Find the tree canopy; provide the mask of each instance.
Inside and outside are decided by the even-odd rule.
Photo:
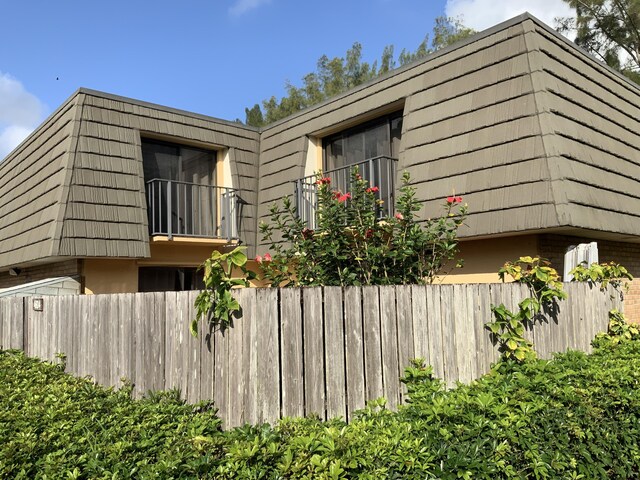
[[[575,43],[581,46],[611,67],[619,71],[632,80],[640,84],[640,0],[563,0],[575,10],[576,14],[575,18],[556,18],[558,28],[561,32],[576,31]]]
[[[415,51],[402,50],[396,59],[393,45],[388,45],[384,48],[379,60],[370,63],[363,60],[362,45],[356,41],[343,57],[330,58],[324,54],[317,62],[316,71],[309,73],[303,77],[301,86],[296,86],[289,82],[286,83],[287,95],[278,100],[275,96],[262,101],[262,106],[256,104],[250,108],[245,108],[245,124],[258,127],[277,121],[305,108],[309,107],[382,75],[395,68],[419,59],[433,52],[472,35],[475,31],[464,26],[458,19],[446,17],[438,17],[435,22],[431,42],[428,34]]]

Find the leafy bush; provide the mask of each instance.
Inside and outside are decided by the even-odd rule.
[[[64,373],[62,367],[28,358],[18,352],[0,351],[0,478],[141,478],[155,476],[162,478],[185,476],[196,477],[204,474],[212,457],[216,456],[215,439],[220,431],[220,422],[211,404],[186,405],[175,392],[165,392],[140,401],[130,399],[131,387],[127,386],[116,392],[95,385],[87,379],[78,379]]]
[[[265,277],[272,285],[291,286],[324,285],[388,285],[429,283],[458,252],[457,230],[466,219],[467,206],[462,204],[462,198],[457,196],[447,197],[443,216],[418,224],[416,213],[422,208],[415,196],[415,188],[411,187],[408,173],[403,174],[403,182],[393,216],[380,219],[379,213],[381,206],[375,195],[378,189],[360,176],[356,167],[352,172],[350,193],[332,189],[330,177],[319,177],[317,181],[317,228],[312,230],[300,219],[290,198],[285,196],[282,207],[274,204],[271,209],[271,222],[260,225],[264,241],[271,242],[270,262],[262,262]]]
[[[600,285],[600,289],[603,291],[610,285],[617,290],[623,288],[627,292],[629,288],[629,281],[633,280],[633,277],[624,266],[613,262],[599,264],[595,262],[589,265],[584,261],[575,267],[570,273],[573,277],[573,281],[585,281],[592,285]]]
[[[25,358],[21,353],[0,352],[0,478],[312,478],[492,479],[525,478],[555,479],[640,478],[640,341],[631,338],[619,343],[607,342],[592,355],[576,352],[562,354],[549,361],[505,362],[473,384],[446,390],[429,368],[416,361],[404,374],[411,401],[397,412],[386,410],[383,401],[372,402],[348,425],[340,420],[322,421],[313,418],[285,419],[274,425],[248,426],[220,433],[219,423],[209,405],[186,406],[172,392],[137,402],[129,399],[129,391],[114,392],[63,374],[59,367]]]

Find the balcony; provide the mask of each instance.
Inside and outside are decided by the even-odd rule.
[[[377,200],[384,201],[378,211],[379,218],[394,214],[395,196],[395,176],[397,159],[386,156],[379,156],[343,167],[323,172],[322,176],[330,178],[332,188],[345,192],[351,191],[351,176],[353,169],[357,166],[359,174],[373,186],[378,186],[379,190],[375,194]],[[295,181],[295,197],[298,216],[313,230],[316,226],[317,194],[316,175],[311,175]]]
[[[185,237],[222,239],[230,240],[238,238],[238,228],[240,200],[236,189],[155,178],[146,182],[149,231],[151,236],[167,236],[170,241],[174,236]]]

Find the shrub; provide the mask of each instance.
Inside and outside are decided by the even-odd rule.
[[[220,433],[219,422],[208,404],[188,407],[171,392],[132,402],[127,389],[115,392],[63,374],[62,368],[26,358],[22,354],[0,351],[0,478],[291,478],[505,479],[512,478],[624,479],[640,477],[640,341],[631,338],[616,344],[610,342],[590,355],[572,351],[549,360],[538,360],[496,368],[476,382],[447,391],[429,368],[417,360],[404,374],[411,401],[396,412],[387,411],[382,400],[369,403],[348,426],[340,418],[325,422],[315,418],[284,419],[275,425],[248,426]]]
[[[116,392],[96,385],[86,379],[78,379],[64,373],[61,367],[25,357],[23,353],[0,351],[0,478],[138,478],[151,477],[170,478],[184,476],[198,477],[216,455],[215,440],[220,431],[220,423],[211,404],[186,405],[176,392],[166,392],[138,401],[130,399],[131,387],[127,386]]]
[[[320,176],[317,181],[317,227],[313,231],[300,219],[290,198],[285,196],[282,206],[273,205],[271,211],[271,224],[261,223],[262,241],[271,242],[271,260],[262,262],[265,277],[274,285],[304,286],[309,285],[371,285],[416,284],[430,282],[458,252],[457,231],[466,219],[467,208],[457,196],[449,197],[444,206],[444,215],[436,219],[430,219],[420,224],[416,214],[421,207],[407,173],[403,174],[403,183],[393,216],[379,219],[380,200],[376,200],[377,187],[371,185],[353,169],[350,193],[331,189],[331,179]]]

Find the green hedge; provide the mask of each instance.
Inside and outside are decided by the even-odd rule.
[[[413,401],[396,413],[386,410],[381,402],[373,403],[348,425],[338,420],[325,422],[315,419],[285,419],[275,426],[248,426],[223,433],[210,405],[185,406],[172,392],[137,401],[129,399],[130,389],[114,392],[64,374],[60,367],[30,359],[17,352],[0,352],[0,478],[414,478],[418,479],[495,478],[640,478],[640,341],[628,341],[616,345],[606,342],[592,355],[570,352],[545,361],[498,365],[493,372],[471,385],[445,391],[428,369],[415,365],[407,370],[406,381]]]

